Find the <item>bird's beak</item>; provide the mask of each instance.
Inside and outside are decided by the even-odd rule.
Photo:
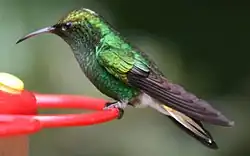
[[[31,33],[18,40],[16,43],[17,44],[31,37],[35,36],[39,34],[46,33],[52,33],[55,29],[55,27],[51,26],[49,27],[43,28],[34,32]]]

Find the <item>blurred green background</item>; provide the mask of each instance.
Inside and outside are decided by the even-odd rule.
[[[237,155],[246,156],[250,155],[250,127],[249,123],[250,111],[249,99],[250,87],[250,72],[249,49],[250,22],[249,18],[250,12],[248,5],[238,5],[230,3],[218,3],[210,4],[205,1],[198,2],[181,0],[177,1],[108,0],[44,0],[40,1],[32,0],[0,0],[0,43],[1,47],[0,64],[0,71],[12,73],[24,81],[27,89],[43,93],[56,93],[81,94],[90,96],[107,98],[94,88],[86,78],[78,66],[68,45],[55,35],[45,34],[16,45],[15,42],[24,35],[40,28],[54,24],[61,17],[73,9],[83,7],[94,10],[106,18],[112,25],[132,42],[150,55],[169,78],[173,81],[182,85],[210,102],[227,116],[235,121],[235,127],[227,128],[205,125],[212,133],[220,148],[216,151],[208,149],[173,125],[167,118],[150,109],[137,109],[127,108],[123,119],[99,125],[86,127],[55,129],[48,129],[31,136],[31,156],[149,156],[171,156],[175,155],[196,156],[233,156]],[[78,112],[76,111],[63,111],[67,112]]]

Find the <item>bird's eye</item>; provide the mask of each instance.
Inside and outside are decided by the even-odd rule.
[[[62,28],[63,31],[67,30],[71,28],[72,24],[71,22],[68,22],[64,24]]]

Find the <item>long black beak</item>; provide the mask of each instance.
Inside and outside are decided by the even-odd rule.
[[[43,28],[34,32],[31,33],[18,40],[16,43],[17,44],[31,37],[35,36],[39,34],[46,33],[52,33],[55,29],[55,27],[50,27],[52,26],[44,28]]]

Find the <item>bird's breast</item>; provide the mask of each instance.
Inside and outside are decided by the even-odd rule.
[[[93,53],[75,53],[75,56],[82,70],[85,74],[88,79],[92,82],[94,86],[104,94],[112,98],[117,100],[124,99],[130,99],[134,97],[137,93],[137,91],[121,81],[108,72],[104,67],[99,64],[94,51]]]

